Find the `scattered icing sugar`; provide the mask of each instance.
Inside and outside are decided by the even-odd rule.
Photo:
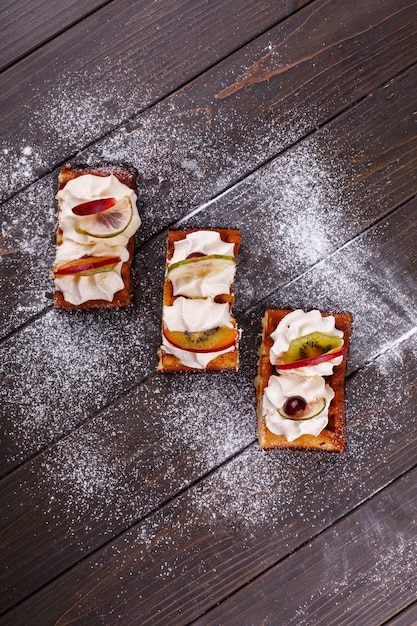
[[[385,516],[380,514],[376,518],[369,509],[363,518],[361,509],[352,514],[350,524],[342,523],[333,527],[317,542],[309,543],[305,566],[307,572],[309,563],[320,561],[322,565],[313,586],[308,585],[296,612],[297,624],[304,626],[312,626],[317,623],[319,609],[313,608],[314,600],[321,608],[328,601],[333,609],[333,620],[337,620],[340,605],[345,620],[348,614],[351,624],[358,620],[358,611],[363,612],[363,602],[370,606],[372,589],[373,601],[376,605],[386,590],[400,594],[402,598],[415,596],[416,585],[415,576],[415,551],[417,547],[413,525],[403,526],[389,506]],[[351,543],[358,543],[361,551],[361,559],[352,559]],[[383,501],[378,504],[380,510],[386,505]]]
[[[54,197],[54,180],[51,175],[31,186],[19,195],[3,205],[0,244],[0,262],[2,277],[0,288],[2,300],[7,302],[7,306],[1,309],[0,316],[1,334],[7,334],[32,317],[38,314],[52,303],[52,282],[51,269],[55,253],[56,209]]]
[[[191,509],[199,511],[199,520],[222,519],[255,533],[260,524],[273,528],[278,525],[283,533],[296,515],[315,527],[325,523],[326,517],[334,504],[335,480],[337,475],[337,493],[346,493],[348,508],[353,475],[358,489],[353,498],[357,498],[360,490],[364,495],[370,488],[371,478],[364,469],[371,463],[387,465],[394,456],[400,439],[405,446],[413,441],[415,426],[398,418],[399,405],[404,415],[409,415],[411,402],[412,368],[407,366],[417,341],[417,332],[402,345],[402,351],[387,352],[346,382],[346,416],[348,427],[348,448],[343,454],[337,455],[310,452],[294,453],[286,451],[264,453],[260,451],[256,443],[221,467],[203,483],[190,493],[192,504]],[[317,484],[318,476],[323,487],[318,494]],[[389,377],[380,374],[385,371],[391,372]]]
[[[181,562],[177,548],[204,524],[213,540],[243,528],[242,545],[250,547],[267,529],[280,530],[293,544],[299,538],[291,532],[295,520],[303,521],[311,528],[323,528],[331,517],[335,480],[339,494],[346,495],[346,506],[370,494],[371,477],[363,472],[370,462],[389,465],[399,441],[411,443],[414,432],[398,420],[398,407],[408,399],[402,385],[407,362],[400,345],[371,364],[375,375],[362,388],[360,372],[347,385],[349,449],[342,457],[260,452],[254,439],[253,369],[244,363],[241,376],[179,377],[152,381],[116,406],[104,408],[152,370],[160,331],[158,301],[146,292],[139,310],[89,317],[59,315],[51,310],[3,345],[0,400],[7,417],[5,454],[12,465],[49,446],[32,464],[39,490],[38,506],[73,533],[83,531],[87,549],[92,528],[99,524],[101,536],[122,524],[131,524],[206,473],[212,472],[182,497],[134,527],[139,545],[138,566],[159,560],[162,581],[183,574],[191,564]],[[272,292],[269,304],[353,311],[355,322],[350,361],[363,366],[363,343],[372,343],[372,355],[391,346],[393,337],[408,336],[415,319],[415,302],[396,281],[395,271],[387,267],[384,281],[370,270],[376,247],[367,248],[367,235],[327,261],[320,261],[374,220],[354,206],[354,189],[346,196],[344,164],[330,157],[329,145],[323,147],[324,132],[287,153],[212,202],[207,199],[225,191],[232,182],[308,130],[311,121],[291,110],[295,124],[285,124],[273,111],[257,124],[262,137],[253,146],[247,138],[230,153],[221,148],[225,136],[242,131],[244,121],[214,114],[210,106],[193,110],[177,108],[169,101],[79,155],[93,165],[99,157],[129,161],[141,171],[145,226],[138,238],[145,241],[168,225],[185,217],[183,224],[226,225],[240,227],[245,240],[236,281],[237,307],[241,312]],[[32,111],[30,124],[20,130],[16,140],[6,139],[0,155],[0,186],[6,195],[18,190],[49,169],[57,154],[71,154],[101,134],[150,101],[150,94],[134,88],[128,101],[105,87],[109,100],[99,99],[87,73],[78,73],[63,81],[59,99],[52,90],[42,109]],[[9,273],[26,268],[8,287],[16,301],[3,325],[7,333],[50,304],[49,268],[52,264],[56,213],[52,177],[45,177],[7,205],[9,213],[5,255]],[[413,567],[404,542],[384,554],[392,570],[398,554],[408,575]],[[219,564],[219,554],[199,555],[197,545],[192,555],[200,573]],[[391,584],[381,561],[370,574],[372,580]],[[14,202],[34,209],[22,224],[12,215],[23,212]],[[334,595],[348,583],[342,570],[333,589]],[[45,155],[40,146],[48,135],[54,154]],[[245,322],[260,327],[260,307]],[[51,442],[76,428],[76,432],[51,447]],[[327,486],[317,498],[317,479]],[[357,492],[351,496],[352,477],[356,477]],[[254,342],[247,348],[253,363]],[[387,418],[386,397],[392,400]],[[181,512],[184,497],[189,508]],[[392,310],[393,292],[398,305]]]
[[[159,318],[151,313],[151,317],[139,307],[121,311],[103,311],[98,314],[69,314],[64,311],[51,311],[3,344],[1,371],[0,403],[4,417],[4,429],[6,442],[3,446],[6,458],[12,464],[32,454],[74,428],[142,378],[156,363],[156,351],[160,328]],[[148,344],[147,332],[156,338],[154,344]]]
[[[265,453],[259,450],[255,437],[255,414],[252,389],[238,373],[205,375],[155,376],[48,450],[31,465],[43,500],[37,502],[46,512],[66,520],[72,529],[95,520],[106,520],[106,529],[116,528],[122,523],[135,523],[142,516],[159,507],[176,493],[185,492],[158,515],[171,515],[171,526],[177,525],[185,536],[198,526],[242,529],[249,545],[261,528],[278,529],[290,539],[292,526],[297,518],[317,529],[325,525],[334,506],[335,480],[337,475],[337,494],[344,494],[347,509],[357,498],[368,496],[374,482],[363,468],[382,464],[388,468],[400,440],[403,446],[412,444],[413,434],[410,424],[398,419],[398,405],[407,415],[412,398],[409,393],[410,372],[392,363],[399,358],[405,363],[408,355],[398,356],[389,351],[347,381],[346,398],[348,429],[348,446],[346,452],[340,455],[285,451]],[[174,531],[167,530],[164,537],[174,545],[178,542]],[[414,334],[406,347],[412,354],[417,338]],[[380,377],[384,369],[394,372],[389,381]],[[387,385],[391,404],[387,403],[381,387]],[[351,492],[352,476],[357,487],[355,493]],[[317,493],[318,478],[324,488]],[[182,517],[185,504],[187,511],[186,520]],[[141,422],[140,432],[137,428],[138,418]],[[184,490],[196,481],[192,489]]]
[[[380,226],[346,245],[328,260],[320,261],[365,225],[355,213],[352,198],[341,193],[343,176],[340,162],[328,162],[321,141],[311,139],[262,168],[256,175],[236,185],[218,199],[204,206],[204,226],[216,226],[224,214],[242,231],[243,241],[235,283],[236,311],[242,311],[270,293],[267,306],[314,307],[324,310],[352,310],[355,324],[350,356],[351,362],[360,364],[363,360],[361,345],[371,338],[376,353],[392,343],[392,338],[411,329],[415,307],[410,296],[401,292],[401,283],[396,287],[395,267],[385,269],[384,281],[370,269],[375,255],[372,237],[378,239]],[[16,199],[7,204],[9,228],[5,231],[7,251],[22,250],[40,267],[36,274],[42,277],[41,289],[33,281],[33,266],[29,266],[30,282],[15,292],[18,303],[9,321],[11,330],[18,319],[23,321],[50,302],[46,295],[51,293],[52,282],[48,283],[54,248],[55,212],[53,178],[49,177],[25,191],[31,217],[22,226],[14,217]],[[164,234],[145,246],[134,266],[134,272],[140,267],[141,287],[138,300],[143,308],[126,317],[118,312],[113,315],[118,321],[108,336],[114,346],[118,332],[124,339],[115,354],[121,354],[128,337],[140,356],[135,362],[135,350],[128,350],[130,362],[135,363],[134,371],[138,371],[138,362],[151,363],[152,356],[146,346],[151,337],[155,346],[159,340],[159,295],[154,284],[162,285],[165,239]],[[77,327],[77,317],[56,316],[51,313],[31,331],[25,328],[23,335],[15,337],[15,365],[10,366],[20,379],[29,353],[35,354],[40,371],[45,368],[53,385],[62,372],[70,371],[69,380],[76,385],[76,355],[84,350],[82,329]],[[66,432],[88,416],[88,407],[100,408],[108,394],[98,395],[96,404],[88,400],[75,407],[67,423],[62,422],[63,409],[51,417],[54,394],[48,401],[40,379],[28,389],[27,383],[21,384],[21,409],[13,408],[14,428],[18,430],[22,456]],[[243,354],[241,371],[245,377],[246,387],[252,392],[253,371],[243,362],[248,358],[253,365],[252,353],[265,305],[258,306],[242,320],[245,327],[252,326],[248,337],[253,340]],[[104,369],[109,345],[104,338],[109,329],[100,334],[100,321],[95,332],[91,334],[88,345],[91,352]],[[94,388],[96,373],[88,369],[87,355],[81,358],[82,386]],[[153,149],[155,136],[151,125],[139,139]],[[135,130],[133,144],[127,135],[125,147],[119,142],[121,159],[139,137]],[[196,211],[186,224],[200,225],[203,215]],[[398,292],[396,311],[388,305],[396,288]],[[143,321],[136,320],[143,314],[154,322],[146,329]],[[74,330],[74,337],[68,342],[66,328],[69,324]],[[158,217],[165,225],[169,219],[163,209]],[[187,145],[188,138],[178,129],[177,137]],[[52,373],[50,354],[55,355],[56,373]],[[159,259],[160,275],[155,275],[155,258]],[[292,219],[303,211],[304,221]],[[160,158],[159,146],[153,154],[156,161]],[[56,320],[56,326],[51,333],[51,320]],[[47,220],[39,220],[40,213],[47,215]],[[202,115],[196,112],[197,126]],[[13,254],[5,255],[13,264]],[[272,236],[265,238],[263,232],[271,232]],[[121,328],[123,319],[128,321],[126,327]],[[263,281],[256,279],[262,270]],[[346,220],[346,214],[352,214],[352,220]],[[34,382],[41,375],[34,372]],[[242,346],[246,343],[245,331]]]
[[[221,106],[210,101],[199,107],[190,107],[193,97],[193,84],[187,88],[187,98],[169,98],[147,111],[81,154],[79,158],[90,163],[103,159],[128,160],[141,172],[142,183],[141,192],[144,204],[144,237],[154,235],[169,224],[182,218],[210,198],[222,193],[232,182],[248,173],[297,138],[301,130],[298,124],[303,118],[303,113],[296,117],[298,125],[281,127],[277,119],[270,117],[256,120],[256,143],[240,133],[241,118],[228,110],[226,116]],[[235,133],[241,134],[239,142],[230,147],[230,137]]]
[[[45,511],[53,511],[57,517],[57,504],[72,526],[105,516],[109,525],[135,520],[166,499],[175,491],[179,491],[252,441],[254,434],[251,390],[247,389],[234,371],[229,374],[213,374],[208,377],[201,376],[196,379],[186,374],[176,377],[154,377],[148,382],[141,385],[125,399],[111,407],[48,450],[41,458],[40,467],[35,463],[32,467],[39,483],[39,491],[47,494],[48,501],[42,504]],[[138,438],[137,421],[140,415],[141,422],[140,440]],[[192,385],[193,394],[183,389]],[[242,413],[243,406],[251,408]],[[205,400],[208,396],[212,401],[208,404]],[[202,402],[194,401],[197,395]]]
[[[126,119],[142,108],[146,107],[150,102],[152,88],[130,81],[131,90],[122,94],[117,86],[121,74],[129,75],[129,70],[120,58],[119,65],[115,67],[109,57],[104,57],[100,64],[93,68],[60,75],[59,89],[49,81],[42,85],[37,85],[36,92],[43,92],[40,100],[30,104],[30,114],[19,127],[3,133],[0,155],[0,178],[1,198],[6,199],[51,169],[67,155],[76,154],[80,145],[85,145],[118,126],[121,119]],[[98,72],[101,77],[102,96],[97,92],[96,77]]]

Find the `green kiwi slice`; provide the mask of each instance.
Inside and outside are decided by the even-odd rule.
[[[220,351],[228,348],[234,345],[237,339],[237,332],[235,328],[223,326],[206,330],[189,332],[185,331],[171,331],[164,326],[163,332],[167,340],[173,345],[181,349],[193,352],[205,352]]]
[[[218,255],[214,254],[195,258],[188,258],[177,262],[168,267],[168,276],[171,280],[176,279],[184,279],[203,278],[212,273],[218,273],[228,268],[236,266],[236,261],[234,257],[225,255]]]
[[[343,341],[338,335],[329,335],[316,331],[292,340],[287,351],[283,357],[284,363],[290,363],[306,359],[311,359],[322,355],[337,349],[343,345]]]

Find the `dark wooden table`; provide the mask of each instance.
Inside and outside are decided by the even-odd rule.
[[[1,412],[2,417],[1,494],[1,624],[135,624],[408,625],[417,623],[416,449],[417,101],[417,4],[415,0],[136,0],[66,2],[5,0],[0,21],[1,106]],[[354,313],[346,383],[347,449],[344,454],[260,452],[255,434],[254,381],[262,317],[266,307],[299,307]],[[51,270],[55,249],[57,173],[64,162],[99,163],[104,160],[129,162],[140,171],[140,227],[133,266],[134,304],[127,310],[80,315],[53,310]],[[166,234],[169,227],[239,227],[243,237],[235,286],[235,313],[243,332],[239,373],[157,375]]]

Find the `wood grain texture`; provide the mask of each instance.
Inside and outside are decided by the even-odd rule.
[[[369,342],[372,354],[413,328],[415,305],[412,300],[413,273],[406,270],[416,255],[411,225],[415,222],[415,201],[388,221],[392,238],[383,240],[386,225],[363,235],[348,250],[348,261],[336,256],[327,265],[330,277],[320,282],[320,271],[306,279],[296,280],[310,265],[321,261],[323,250],[310,251],[311,229],[317,227],[317,211],[306,216],[294,233],[298,248],[288,247],[286,239],[264,239],[276,207],[283,200],[270,201],[272,189],[282,192],[278,182],[284,176],[289,161],[284,156],[206,209],[203,222],[200,215],[190,220],[192,226],[214,226],[222,221],[224,213],[240,229],[243,239],[236,279],[236,310],[238,315],[270,294],[269,304],[278,307],[314,306],[323,310],[352,310],[358,326],[354,329],[359,342],[351,344],[350,363],[358,365],[364,361],[360,342]],[[153,371],[156,365],[156,352],[159,342],[165,243],[165,235],[144,250],[136,270],[141,275],[135,306],[123,314],[92,317],[80,327],[78,316],[56,316],[51,312],[3,344],[2,372],[4,383],[1,390],[5,428],[2,472],[7,471],[57,437],[61,436]],[[378,202],[372,202],[365,216],[362,211],[368,192],[361,175],[355,188],[353,175],[348,181],[351,200],[338,217],[332,199],[327,212],[333,212],[335,223],[329,230],[325,251],[332,252],[360,234],[363,228],[382,217],[381,210],[391,210],[396,171],[400,189],[408,167],[413,168],[413,161],[404,160],[404,167],[395,166],[390,185],[379,188]],[[315,170],[318,166],[308,143],[307,152],[301,146],[295,153],[293,164],[297,178],[300,166],[310,162]],[[276,223],[281,228],[292,228],[293,207],[291,203],[276,215]],[[379,158],[374,150],[375,142],[361,133],[371,159]],[[67,358],[61,358],[68,350],[78,357],[78,368],[70,367]],[[298,191],[298,186],[286,183],[289,198]],[[113,354],[109,370],[97,366],[107,362],[107,354]],[[378,323],[370,327],[367,318],[375,315],[378,309]],[[9,307],[15,296],[16,289],[7,290]],[[47,374],[51,390],[46,394],[42,389]],[[352,140],[356,118],[352,118],[348,133]],[[245,349],[245,336],[253,337],[253,332],[244,331],[241,346]],[[97,368],[90,369],[91,354],[95,355]],[[123,377],[117,375],[117,362],[126,373]],[[334,138],[340,137],[341,127],[336,124]],[[331,133],[327,133],[327,148],[331,147]],[[264,310],[258,309],[257,320],[262,318]],[[252,320],[248,319],[244,328],[251,328]],[[252,359],[250,351],[241,362]],[[55,419],[47,417],[54,407]],[[342,186],[340,200],[344,198],[345,190]],[[256,321],[255,339],[260,329]],[[403,250],[403,255],[397,255],[398,246]],[[18,314],[27,313],[21,305]],[[95,396],[88,392],[93,388],[97,389]],[[387,202],[383,196],[386,190],[389,196]],[[30,283],[31,295],[36,284]],[[373,167],[366,170],[373,177]],[[412,189],[412,176],[407,179]],[[67,400],[61,397],[64,389]],[[256,280],[261,272],[263,280]]]
[[[409,603],[415,599],[417,591],[417,575],[413,566],[416,543],[414,511],[417,504],[415,485],[417,474],[416,469],[395,482],[364,505],[288,557],[283,563],[272,569],[196,622],[200,625],[228,624],[237,623],[249,626],[255,623],[270,624],[299,624],[305,621],[317,624],[332,623],[363,626],[385,622],[389,616],[387,612],[387,603],[395,606],[393,613],[407,608]],[[409,620],[412,615],[406,613],[403,619]],[[413,620],[402,623],[412,624]]]
[[[0,153],[1,199],[6,198],[85,147],[205,70],[292,12],[301,4],[295,0],[286,0],[282,3],[235,1],[199,1],[174,0],[168,4],[163,0],[141,0],[133,5],[127,0],[119,0],[108,4],[47,43],[31,55],[2,73],[2,89],[0,93],[0,109],[2,113],[2,140],[7,153]],[[31,159],[21,152],[26,148],[31,148]]]
[[[39,0],[35,3],[24,0],[13,1],[5,0],[2,4],[2,19],[0,23],[0,71],[20,59],[93,11],[106,4],[105,0],[84,0],[82,6],[75,0],[63,3],[58,3],[47,0]],[[19,23],[18,31],[13,27]]]
[[[414,407],[416,335],[396,348],[396,353],[386,353],[349,379],[347,389],[350,436],[347,453],[319,459],[315,453],[264,454],[254,444],[178,497],[137,524],[106,547],[73,567],[9,614],[12,623],[22,624],[35,613],[40,619],[63,624],[81,621],[87,617],[94,622],[110,618],[114,610],[127,622],[139,619],[143,624],[186,623],[202,614],[263,571],[280,561],[394,480],[400,472],[404,473],[415,465],[415,425],[406,419]],[[25,536],[36,533],[38,550],[50,546],[52,560],[42,551],[42,568],[35,560],[29,565],[37,575],[35,586],[55,573],[59,561],[52,555],[59,550],[62,567],[68,566],[62,544],[57,544],[37,526],[46,522],[37,505],[38,521]],[[9,584],[13,594],[18,597],[17,586],[30,585],[21,561],[17,560],[15,575],[9,574]],[[63,538],[65,542],[77,542],[77,532],[81,539],[89,525],[84,518]],[[398,389],[399,393],[389,403],[378,391],[380,385]],[[407,506],[402,527],[409,533],[412,529]],[[390,562],[391,567],[410,568],[408,557],[399,563]],[[402,361],[402,372],[392,368],[393,360]],[[384,569],[384,550],[377,567]],[[85,536],[86,548],[94,547]],[[400,582],[391,592],[397,595]],[[10,528],[20,528],[17,520]],[[97,540],[97,532],[92,534],[92,541]],[[74,555],[75,545],[68,550]],[[381,425],[381,411],[385,418]]]
[[[417,622],[417,602],[415,602],[403,611],[396,615],[388,622],[389,626],[408,626]]]
[[[113,0],[79,20],[94,4],[51,8],[49,25],[38,22],[47,0],[36,3],[29,15],[26,0],[17,0],[6,20],[9,61],[20,47],[21,59],[1,74],[2,141],[0,149],[1,228],[0,239],[0,446],[0,624],[160,624],[274,622],[281,611],[287,624],[360,623],[407,624],[415,622],[415,510],[417,336],[416,332],[417,232],[416,0],[369,0],[348,4],[342,0],[227,1]],[[353,312],[353,322],[345,385],[347,446],[341,455],[320,455],[307,451],[261,451],[256,439],[255,378],[264,309],[298,308]],[[52,310],[52,266],[55,246],[57,173],[69,158],[76,163],[127,162],[138,169],[141,218],[132,273],[134,298],[127,310],[87,313]],[[171,228],[239,228],[242,238],[234,287],[234,313],[242,333],[239,371],[161,376],[156,371],[161,325],[166,236]],[[21,20],[10,20],[20,8]]]
[[[260,330],[262,306],[240,320],[243,329],[242,350],[242,375],[224,376],[191,382],[196,396],[184,393],[191,380],[156,378],[143,385],[60,443],[2,481],[2,501],[8,503],[5,521],[7,530],[3,535],[4,559],[32,537],[27,535],[27,520],[22,527],[20,502],[26,501],[25,511],[43,555],[40,561],[36,547],[24,550],[25,556],[15,560],[14,569],[3,570],[5,590],[9,584],[12,602],[22,598],[53,574],[57,575],[80,558],[84,552],[99,548],[108,534],[117,534],[129,525],[163,504],[167,495],[178,492],[197,479],[213,464],[223,463],[254,440],[256,423],[253,382],[256,372],[256,337]],[[306,456],[312,466],[299,467],[286,456],[276,476],[287,472],[285,463],[290,463],[291,471],[303,474],[290,480],[286,497],[290,498],[294,483],[309,491],[326,466],[326,505],[319,496],[313,505],[318,508],[311,516],[320,518],[320,507],[333,508],[331,485],[340,484],[343,494],[338,494],[337,503],[343,506],[364,491],[380,488],[379,479],[388,480],[385,465],[390,477],[395,477],[395,469],[412,464],[413,453],[410,423],[403,418],[412,412],[415,383],[414,337],[408,342],[402,337],[413,329],[415,312],[409,311],[409,321],[392,320],[396,297],[392,290],[390,299],[384,291],[378,296],[372,293],[373,281],[382,282],[386,263],[392,264],[386,246],[381,252],[384,262],[377,264],[379,239],[376,231],[369,233],[367,246],[374,242],[372,280],[359,283],[364,299],[372,297],[381,317],[376,328],[386,327],[393,350],[379,358],[377,365],[365,369],[367,379],[362,380],[361,368],[388,344],[385,335],[371,337],[369,316],[354,292],[350,304],[355,324],[351,349],[359,382],[350,382],[345,394],[348,428],[348,452],[339,463]],[[309,285],[332,282],[333,278],[351,266],[350,259],[358,254],[347,247],[340,254],[339,263],[335,258],[331,267],[320,265],[305,275],[304,282]],[[410,206],[408,214],[392,216],[389,241],[392,255],[396,255],[399,242],[405,245],[399,223],[408,221],[414,210]],[[252,480],[260,480],[269,465],[263,468],[256,443],[248,456],[244,451],[236,462],[235,469],[242,464],[255,467]],[[391,429],[374,432],[378,414],[389,411],[387,401],[402,407],[399,414],[395,408],[392,422],[396,435],[393,441]],[[21,449],[29,446],[16,426],[11,430]],[[391,273],[392,283],[399,282],[404,271],[397,260],[397,273]],[[101,475],[118,486],[101,491]],[[111,372],[107,367],[108,394],[115,395]],[[396,393],[375,395],[369,392],[381,386]],[[196,404],[196,397],[211,397],[210,406]],[[117,501],[122,493],[127,500],[122,514]],[[373,425],[372,437],[365,437],[367,419]],[[398,358],[401,365],[391,371],[390,360]],[[241,477],[237,468],[236,498],[239,494]],[[28,568],[36,575],[30,580],[24,575]],[[246,416],[244,432],[240,432],[242,414]],[[82,398],[82,380],[77,385],[77,394]],[[363,332],[369,337],[368,347],[364,348]],[[73,465],[80,467],[80,473],[67,470]],[[221,511],[223,504],[215,501],[212,506]],[[358,488],[349,496],[353,479]],[[292,528],[291,511],[285,526]],[[106,518],[108,531],[99,529]],[[151,477],[142,484],[142,472]],[[59,562],[54,559],[57,548],[61,556]],[[86,460],[79,455],[87,446]],[[129,486],[128,477],[135,477],[133,486]],[[31,438],[37,442],[39,435],[35,431]],[[336,476],[330,467],[340,467]],[[360,478],[366,466],[366,481]],[[306,289],[301,283],[300,287],[305,299]],[[223,488],[220,484],[219,498],[223,497]],[[45,514],[52,523],[45,525]],[[274,457],[265,456],[266,464]],[[387,233],[388,224],[380,226]],[[87,462],[91,454],[92,466]],[[63,528],[71,529],[64,535]]]
[[[269,228],[274,205],[282,211],[280,219],[289,223],[297,190],[296,177],[302,167],[318,200],[343,223],[331,233],[326,252],[351,237],[412,196],[416,188],[416,152],[417,137],[412,94],[416,93],[417,73],[415,67],[322,129],[299,148],[237,185],[219,200],[220,208],[212,227],[241,227],[244,239],[249,237],[260,251],[264,246],[262,228],[253,229],[249,214],[257,206],[263,227]],[[109,142],[104,157],[144,155],[145,162],[132,158],[142,176],[139,194],[143,224],[137,235],[138,246],[161,231],[165,226],[186,215],[191,208],[210,199],[222,185],[232,184],[233,176],[242,176],[247,165],[246,137],[239,140],[217,128],[225,128],[216,124],[212,128],[185,114],[160,118],[146,130],[133,131],[120,143]],[[3,278],[0,288],[0,301],[9,303],[0,314],[2,336],[51,304],[52,284],[48,273],[54,259],[54,236],[56,225],[54,195],[57,181],[50,175],[3,206],[4,239],[1,243]],[[302,245],[310,234],[300,228],[298,250],[283,250],[285,257],[265,253],[258,257],[261,265],[252,269],[264,272],[263,280],[242,285],[239,307],[250,305],[249,297],[262,297],[276,286],[277,273],[284,281],[308,263],[317,262],[323,250],[310,249],[307,259]],[[223,151],[213,149],[222,142],[237,151],[240,140],[242,151],[232,161],[224,162]],[[135,259],[133,269],[138,275],[149,261],[146,247]],[[248,129],[248,136],[259,137],[259,149],[270,136],[271,129],[267,125],[263,131]],[[210,217],[195,215],[192,224],[209,226]],[[260,149],[256,163],[262,163],[263,156]],[[149,267],[155,268],[151,253]],[[329,189],[320,177],[327,177]],[[381,176],[388,184],[378,184]],[[342,219],[341,211],[350,217]],[[181,131],[175,134],[179,124]]]

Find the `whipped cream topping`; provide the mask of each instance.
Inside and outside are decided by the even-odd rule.
[[[78,305],[89,300],[97,300],[101,299],[111,302],[117,292],[124,288],[124,283],[121,277],[122,262],[126,262],[129,258],[127,247],[129,241],[139,227],[141,223],[136,204],[137,198],[135,192],[113,175],[103,177],[87,174],[71,179],[56,195],[59,203],[59,226],[62,232],[62,243],[57,246],[55,266],[59,266],[67,261],[74,260],[87,256],[100,256],[117,255],[123,261],[110,271],[106,272],[100,272],[86,276],[65,276],[55,277],[55,288],[63,293],[65,300],[71,304]],[[128,227],[119,235],[105,239],[79,233],[76,229],[80,218],[72,212],[72,208],[77,205],[95,199],[113,197],[117,200],[122,200],[127,195],[132,205],[133,215]]]
[[[166,275],[172,282],[174,296],[182,295],[192,298],[214,297],[217,295],[229,293],[235,276],[236,264],[225,259],[219,259],[210,264],[203,262],[194,262],[182,265]],[[174,243],[174,253],[168,267],[180,261],[185,261],[190,254],[197,252],[207,255],[216,255],[234,257],[234,244],[225,242],[220,238],[220,233],[213,231],[197,231],[188,234],[185,238]],[[204,263],[204,267],[198,263]]]
[[[292,340],[316,331],[329,335],[334,335],[343,338],[343,331],[336,329],[334,316],[322,316],[319,310],[314,310],[306,312],[300,309],[297,309],[284,317],[271,335],[273,342],[270,352],[270,362],[274,365],[282,358],[283,354],[287,351]],[[339,356],[330,360],[315,365],[286,370],[287,373],[295,373],[301,376],[330,376],[333,372],[333,368],[342,362],[344,356]]]
[[[85,276],[69,275],[55,277],[55,288],[63,293],[67,302],[77,305],[92,299],[101,299],[111,302],[116,292],[124,288],[124,283],[121,277],[122,264],[129,259],[129,253],[126,247],[120,246],[109,247],[101,242],[87,246],[66,240],[57,247],[55,265],[59,266],[69,261],[87,256],[108,256],[110,249],[112,255],[120,257],[121,261],[111,271],[101,272]]]
[[[163,317],[164,323],[169,330],[194,332],[207,330],[218,327],[224,326],[233,327],[233,323],[228,304],[216,303],[211,298],[203,299],[189,299],[182,297],[178,297],[171,306],[164,306],[163,311]],[[175,347],[163,336],[162,346],[165,353],[174,355],[187,367],[199,369],[204,369],[209,362],[221,354],[234,350],[234,346],[221,351],[205,353],[191,352]]]
[[[266,424],[269,430],[275,434],[282,435],[289,441],[297,439],[300,435],[307,434],[317,436],[326,426],[328,422],[328,410],[330,403],[334,396],[334,392],[321,376],[300,376],[296,374],[286,373],[285,375],[271,376],[268,383],[268,387],[264,390],[263,403],[262,409]],[[287,399],[294,396],[302,396],[308,403],[325,398],[326,404],[322,412],[317,416],[304,420],[295,420],[286,418],[279,414],[278,409],[282,409]]]
[[[235,275],[236,267],[235,263],[222,259],[214,259],[211,261],[198,261],[183,265],[169,273],[168,276],[172,283],[174,296],[181,295],[191,298],[199,298],[214,297],[221,294],[228,294]]]
[[[200,230],[188,234],[185,238],[175,242],[173,255],[169,262],[169,265],[185,259],[191,254],[199,251],[205,255],[219,254],[220,255],[234,256],[234,244],[222,241],[219,231]]]
[[[99,238],[79,233],[75,230],[81,219],[72,212],[72,208],[82,203],[97,199],[113,197],[118,201],[128,195],[133,209],[132,220],[124,232],[116,236],[106,239],[106,244],[110,247],[122,245],[126,246],[130,238],[140,226],[141,222],[136,205],[137,197],[134,191],[120,181],[114,175],[100,176],[86,174],[75,178],[67,182],[63,189],[59,191],[56,196],[59,202],[59,224],[64,234],[64,238],[83,244],[94,244]]]

